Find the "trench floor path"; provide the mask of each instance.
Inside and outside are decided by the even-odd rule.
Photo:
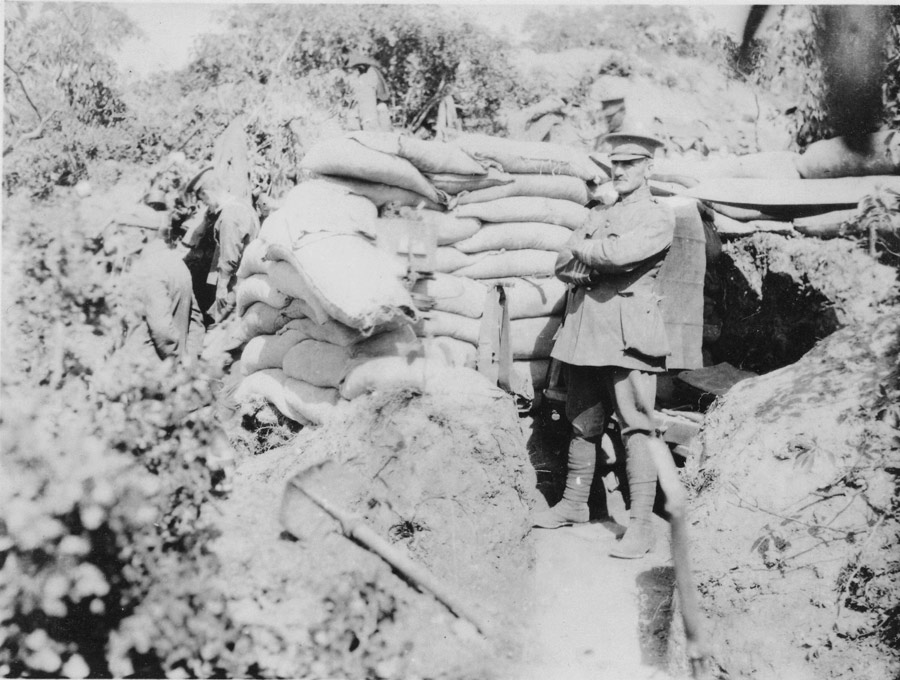
[[[620,560],[607,555],[623,527],[612,520],[550,530],[533,529],[536,551],[535,585],[537,590],[532,621],[528,625],[525,665],[516,675],[523,680],[667,680],[677,677],[667,673],[668,636],[673,610],[673,582],[667,524],[655,516],[657,541],[654,549],[641,560]],[[623,522],[624,508],[612,516]]]

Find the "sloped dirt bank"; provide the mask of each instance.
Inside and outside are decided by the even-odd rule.
[[[898,604],[900,581],[897,510],[900,504],[896,402],[900,318],[895,307],[867,323],[836,332],[794,364],[735,386],[707,415],[703,433],[704,457],[687,463],[696,495],[692,505],[694,561],[717,662],[729,678],[895,678],[900,670],[898,644]]]
[[[896,282],[896,270],[876,262],[855,242],[844,239],[823,240],[758,233],[750,237],[727,242],[707,281],[705,293],[708,299],[706,322],[720,328],[719,338],[705,345],[715,363],[725,361],[743,369],[762,373],[794,363],[821,340],[840,328],[873,319],[879,304],[890,297]]]
[[[459,395],[400,392],[364,397],[346,405],[334,421],[320,428],[303,430],[291,444],[243,461],[236,472],[233,493],[219,507],[222,535],[215,547],[225,566],[222,579],[228,586],[236,619],[265,641],[272,654],[263,675],[292,677],[451,678],[498,678],[518,655],[518,630],[528,611],[534,553],[527,522],[535,485],[514,403],[505,394],[486,385]],[[340,534],[340,526],[309,503],[290,506],[294,537],[286,534],[278,520],[283,491],[291,476],[327,459],[336,463],[304,479],[318,495],[357,517],[436,576],[486,625],[487,637],[451,614],[432,597],[412,589],[379,558]]]

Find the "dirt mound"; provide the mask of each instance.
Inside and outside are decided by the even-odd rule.
[[[717,660],[730,677],[819,679],[837,677],[893,678],[900,669],[897,642],[897,602],[900,595],[897,507],[900,500],[896,462],[896,413],[886,420],[871,418],[873,413],[895,409],[900,323],[895,309],[873,321],[836,332],[792,366],[737,384],[708,414],[703,432],[704,456],[687,464],[697,495],[692,507],[694,560]],[[891,399],[883,396],[890,385]]]
[[[717,341],[706,343],[715,363],[726,361],[736,366],[760,373],[785,366],[799,359],[819,341],[842,327],[871,320],[876,314],[877,306],[890,297],[896,285],[896,271],[873,260],[857,243],[842,238],[826,241],[759,233],[750,237],[725,243],[723,253],[707,281],[705,294],[712,304],[706,311],[706,323],[720,325],[721,333]]]
[[[272,674],[295,676],[308,669],[323,677],[494,677],[502,672],[498,662],[518,656],[516,632],[528,609],[534,545],[526,536],[535,484],[515,406],[507,395],[486,385],[465,394],[417,394],[407,391],[365,396],[341,406],[342,412],[325,427],[303,430],[292,444],[247,460],[238,467],[232,495],[222,503],[217,551],[226,566],[222,578],[232,591],[232,608],[239,622],[248,626],[272,648]],[[303,479],[321,496],[358,518],[437,577],[486,623],[492,637],[484,640],[426,594],[419,594],[394,574],[383,561],[341,535],[339,525],[312,506],[291,506],[295,539],[283,534],[277,518],[286,482],[298,472],[327,459],[338,463]]]

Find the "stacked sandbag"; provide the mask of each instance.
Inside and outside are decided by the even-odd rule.
[[[282,207],[265,220],[259,237],[246,247],[238,272],[236,292],[237,327],[234,340],[244,345],[239,366],[244,377],[234,396],[242,405],[265,399],[285,416],[302,424],[321,424],[339,401],[344,378],[353,367],[379,355],[370,348],[377,347],[382,356],[406,356],[411,352],[424,354],[410,326],[419,316],[401,277],[407,272],[394,259],[375,246],[372,235],[378,209],[372,202],[328,181],[312,180],[296,186],[284,199]],[[361,355],[360,346],[369,348]]]
[[[483,319],[490,290],[503,286],[509,319],[510,350],[517,370],[539,389],[545,379],[553,338],[561,322],[566,289],[553,275],[557,253],[588,217],[589,183],[605,179],[603,170],[583,152],[553,144],[527,143],[468,134],[450,143],[422,140],[397,133],[357,132],[316,144],[302,160],[301,167],[311,178],[292,190],[262,226],[260,238],[248,247],[239,274],[239,302],[245,346],[241,364],[247,386],[301,422],[316,422],[339,398],[352,398],[380,383],[420,385],[436,366],[476,368],[484,330],[496,321]],[[398,293],[398,280],[414,268],[416,244],[398,242],[398,234],[432,235],[437,250],[427,254],[433,275]],[[406,331],[414,334],[377,352],[368,340]],[[373,243],[381,247],[377,256],[369,253]],[[328,338],[315,330],[329,328]]]

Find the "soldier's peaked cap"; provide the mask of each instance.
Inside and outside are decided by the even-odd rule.
[[[604,140],[611,145],[612,149],[609,157],[611,161],[619,161],[636,160],[642,158],[653,158],[656,150],[664,146],[664,142],[654,137],[637,134],[616,132],[605,135]]]

